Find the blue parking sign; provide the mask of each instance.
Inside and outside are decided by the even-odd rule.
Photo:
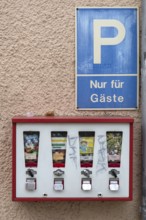
[[[77,108],[82,109],[136,109],[138,106],[138,72],[139,68],[138,63],[138,8],[77,8],[76,13],[76,43],[77,41],[76,50],[76,85]]]

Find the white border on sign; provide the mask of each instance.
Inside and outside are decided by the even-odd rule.
[[[75,110],[99,110],[97,111],[106,110],[104,111],[109,110],[138,110],[139,108],[139,8],[137,7],[76,7],[75,10]],[[136,9],[137,11],[137,74],[125,74],[125,76],[131,75],[129,76],[136,75],[137,75],[137,107],[135,108],[81,108],[77,107],[77,10],[80,9],[107,9],[105,8],[110,9]],[[112,76],[118,76],[122,75],[123,77],[123,74],[112,74]],[[97,76],[96,74],[92,74],[89,76]],[[89,74],[82,74],[82,76],[86,76]],[[105,76],[106,76],[106,74],[103,74]],[[100,74],[101,77],[102,75],[102,74]],[[107,74],[108,75],[109,77],[109,74]]]

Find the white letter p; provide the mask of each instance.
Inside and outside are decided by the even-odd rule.
[[[93,22],[93,30],[94,32],[93,37],[93,41],[94,47],[93,45],[94,53],[94,64],[101,64],[101,46],[104,45],[116,45],[123,41],[124,38],[126,33],[124,25],[119,21],[114,19],[109,20],[102,19],[98,19],[100,20],[95,19]],[[109,38],[102,38],[101,35],[101,28],[103,27],[113,27],[117,29],[118,31],[117,35],[115,37]]]

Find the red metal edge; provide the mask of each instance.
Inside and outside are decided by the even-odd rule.
[[[37,162],[26,162],[25,165],[25,167],[37,167]]]
[[[120,163],[112,162],[114,163],[108,162],[108,166],[109,168],[112,167],[116,168],[117,166],[119,168],[120,167]]]
[[[129,142],[131,143],[129,143],[130,147],[129,160],[130,165],[129,163],[129,200],[131,201],[133,198],[133,123],[130,123],[130,138]]]
[[[65,167],[65,163],[59,163],[55,162],[57,163],[53,163],[53,166],[54,168],[58,168],[63,167],[61,168]]]
[[[58,197],[56,198],[42,198],[38,197],[34,198],[24,198],[22,197],[18,198],[18,197],[16,198],[12,201],[21,202],[39,202],[52,201],[56,202],[57,201],[61,202],[66,201],[114,201],[112,202],[117,201],[115,202],[119,201],[117,202],[124,201],[130,201],[132,200],[128,198],[130,197],[121,197],[117,198],[107,197],[100,198],[102,197],[98,198],[99,197],[95,198],[90,198],[92,197],[86,198],[88,197],[84,198],[75,197],[65,198],[61,198],[63,197],[59,198]]]
[[[93,163],[88,162],[82,163],[81,161],[80,166],[82,168],[84,168],[93,167]]]
[[[33,117],[16,117],[12,118],[12,122],[15,123],[101,123],[131,123],[135,120],[133,118],[127,117],[129,118],[121,117],[90,117],[84,116],[86,117],[69,117],[71,116],[65,117],[67,116],[63,117],[57,116],[59,117],[54,116],[48,117],[37,116]]]
[[[13,123],[12,126],[12,201],[15,201],[16,199],[16,123]]]

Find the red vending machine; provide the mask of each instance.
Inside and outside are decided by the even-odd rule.
[[[13,148],[12,152],[13,158],[12,201],[40,201],[63,200],[118,200],[125,201],[132,200],[132,177],[133,133],[133,124],[134,120],[131,118],[108,118],[86,117],[14,117],[12,120],[12,128],[13,132],[12,141]]]

